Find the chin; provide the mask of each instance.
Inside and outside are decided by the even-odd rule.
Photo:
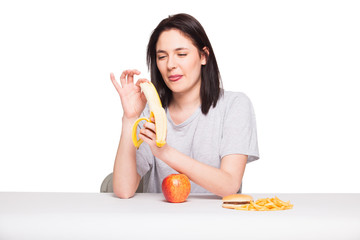
[[[178,93],[183,91],[184,90],[182,86],[176,82],[172,82],[168,81],[170,82],[166,82],[167,87],[174,93]]]

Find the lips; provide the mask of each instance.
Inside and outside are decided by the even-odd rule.
[[[167,78],[171,81],[174,82],[180,80],[182,77],[182,75],[171,75]]]

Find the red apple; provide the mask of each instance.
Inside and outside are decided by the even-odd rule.
[[[177,203],[184,202],[187,198],[189,194],[191,189],[191,185],[189,180],[187,176],[183,174],[171,174],[164,179],[162,183],[162,191],[167,201],[174,203]]]

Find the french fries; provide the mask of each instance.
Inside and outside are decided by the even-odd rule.
[[[255,201],[256,202],[252,201],[251,200],[249,204],[240,205],[234,209],[237,209],[235,210],[255,211],[270,211],[283,210],[292,209],[294,205],[290,204],[290,201],[285,202],[281,200],[277,197],[275,195],[275,198],[262,198]]]

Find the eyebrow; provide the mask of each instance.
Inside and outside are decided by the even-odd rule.
[[[190,50],[188,48],[182,47],[178,47],[180,48],[176,48],[175,51],[186,50]],[[167,53],[165,52],[167,51],[163,50],[160,49],[155,52],[157,53]]]

